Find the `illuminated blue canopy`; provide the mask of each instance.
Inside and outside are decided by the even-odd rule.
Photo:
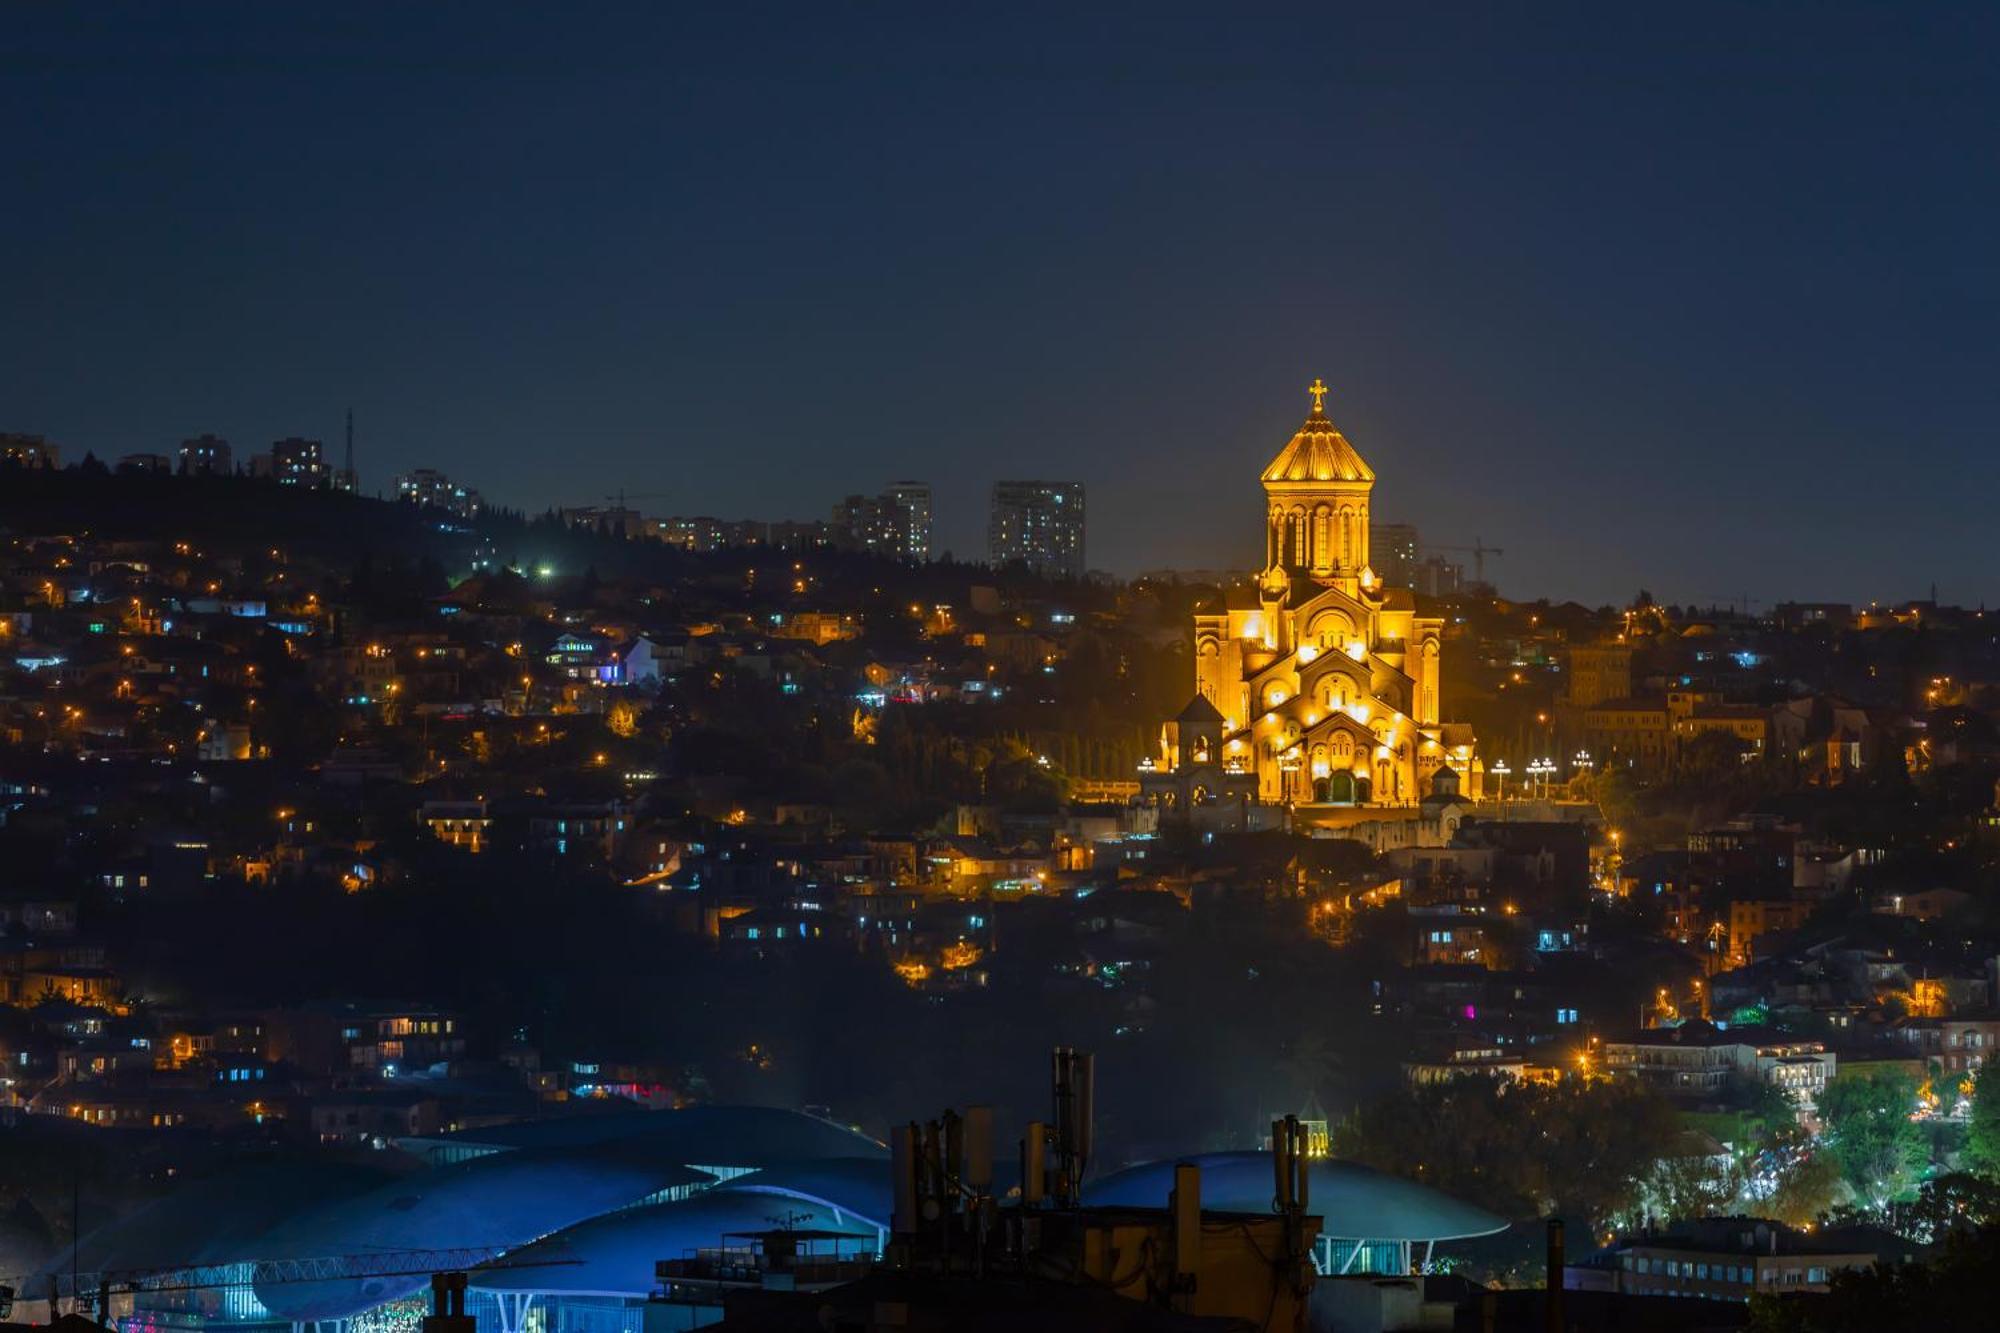
[[[1309,1211],[1324,1218],[1323,1234],[1335,1238],[1383,1241],[1439,1241],[1491,1234],[1506,1229],[1506,1220],[1417,1183],[1344,1160],[1318,1159],[1311,1161]],[[1259,1151],[1205,1154],[1135,1166],[1085,1184],[1084,1203],[1091,1205],[1165,1207],[1177,1162],[1191,1162],[1201,1168],[1201,1199],[1205,1210],[1269,1213],[1276,1188],[1271,1154]]]
[[[244,1262],[264,1257],[263,1244],[272,1229],[303,1210],[362,1195],[394,1178],[390,1171],[340,1163],[307,1161],[252,1164],[189,1183],[87,1234],[75,1248],[65,1247],[24,1285],[23,1296],[39,1300],[56,1274],[66,1278],[70,1271],[153,1270]]]
[[[857,1246],[873,1251],[877,1238],[874,1228],[795,1198],[752,1191],[714,1190],[683,1200],[596,1218],[506,1256],[498,1265],[473,1271],[469,1285],[478,1290],[644,1298],[656,1285],[656,1263],[681,1257],[698,1248],[719,1246],[725,1233],[759,1232],[790,1226],[798,1229],[842,1231],[855,1235]]]
[[[830,1211],[849,1220],[844,1225],[859,1224],[883,1230],[890,1225],[893,1208],[893,1192],[890,1166],[879,1158],[848,1157],[775,1165],[732,1179],[721,1189],[781,1196]]]
[[[593,1149],[568,1151],[528,1150],[496,1154],[413,1174],[366,1193],[308,1209],[269,1231],[252,1257],[266,1259],[307,1258],[425,1248],[486,1248],[512,1250],[591,1218],[638,1204],[661,1191],[711,1181],[709,1175],[673,1163],[637,1159],[633,1154]],[[423,1289],[428,1277],[415,1274],[294,1283],[257,1281],[256,1296],[276,1317],[297,1321],[340,1318]]]

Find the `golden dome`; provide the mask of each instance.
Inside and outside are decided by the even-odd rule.
[[[1269,484],[1328,482],[1372,483],[1376,475],[1323,412],[1323,399],[1327,391],[1323,383],[1317,380],[1309,390],[1314,399],[1313,409],[1299,430],[1262,473],[1262,482]]]

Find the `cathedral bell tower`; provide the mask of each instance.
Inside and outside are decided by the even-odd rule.
[[[1363,573],[1369,570],[1369,501],[1376,474],[1323,412],[1328,387],[1318,378],[1308,390],[1314,404],[1302,426],[1261,475],[1267,498],[1267,570],[1352,589],[1364,582]]]

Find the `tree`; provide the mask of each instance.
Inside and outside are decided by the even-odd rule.
[[[1992,1179],[2000,1179],[2000,1065],[1989,1061],[1981,1070],[1975,1082],[1969,1119],[1962,1156],[1962,1163],[1968,1171]]]
[[[1911,1192],[1928,1153],[1922,1130],[1909,1118],[1917,1103],[1918,1081],[1905,1073],[1883,1073],[1867,1077],[1836,1079],[1820,1098],[1819,1109],[1828,1126],[1832,1154],[1845,1181],[1859,1197],[1878,1209]]]
[[[1512,1218],[1564,1214],[1592,1226],[1633,1213],[1659,1160],[1673,1151],[1681,1131],[1670,1105],[1656,1093],[1635,1082],[1563,1082],[1554,1086],[1506,1084],[1494,1079],[1460,1078],[1437,1084],[1404,1088],[1362,1107],[1335,1131],[1334,1153],[1420,1181]]]
[[[1308,1104],[1318,1099],[1323,1088],[1339,1074],[1342,1062],[1338,1053],[1321,1032],[1301,1031],[1294,1036],[1280,1064],[1280,1074],[1287,1088],[1297,1100],[1295,1104],[1302,1109]]]
[[[1682,773],[1685,779],[1705,785],[1727,782],[1739,775],[1747,747],[1739,737],[1727,731],[1709,730],[1701,733],[1682,746],[1679,759]]]
[[[1916,1201],[1903,1211],[1902,1220],[1910,1232],[1930,1242],[1939,1241],[1952,1232],[2000,1222],[2000,1185],[1987,1178],[1960,1172],[1938,1176],[1923,1183]]]
[[[1840,1167],[1831,1154],[1800,1152],[1789,1156],[1778,1168],[1775,1190],[1757,1207],[1760,1214],[1795,1227],[1809,1226],[1833,1207],[1841,1189],[1842,1179]]]
[[[1743,1175],[1736,1162],[1708,1152],[1704,1135],[1686,1134],[1683,1143],[1657,1161],[1647,1177],[1645,1191],[1648,1210],[1671,1221],[1711,1216],[1728,1211],[1743,1187]]]
[[[1774,1084],[1760,1078],[1745,1079],[1743,1118],[1746,1123],[1754,1126],[1760,1142],[1769,1144],[1780,1141],[1796,1133],[1799,1127],[1798,1106],[1788,1094]]]

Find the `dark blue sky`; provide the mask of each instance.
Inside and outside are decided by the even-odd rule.
[[[344,407],[357,411],[365,486],[429,463],[518,506],[587,502],[623,486],[654,512],[819,516],[839,494],[911,474],[938,487],[942,546],[980,550],[986,485],[997,475],[1075,477],[1089,486],[1095,566],[1249,564],[1260,552],[1255,473],[1296,427],[1315,373],[1336,387],[1328,409],[1378,471],[1377,516],[1415,521],[1432,540],[1504,546],[1494,571],[1518,595],[1872,599],[1923,593],[2000,603],[1990,535],[1995,480],[2000,8],[1988,6],[1020,6],[503,6],[15,4],[0,27],[0,425],[111,455],[214,429],[248,450],[292,432],[337,439]]]

